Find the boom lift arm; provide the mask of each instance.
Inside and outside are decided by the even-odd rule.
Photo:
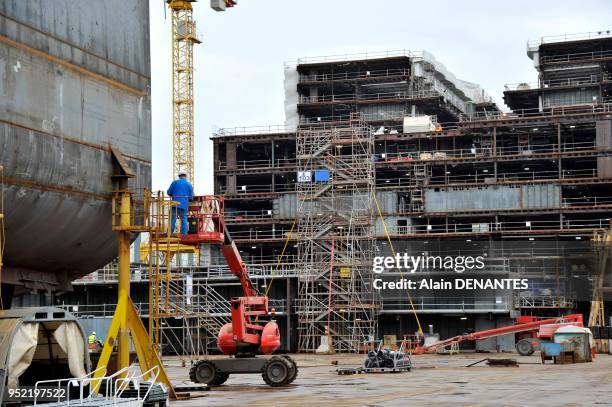
[[[254,321],[254,317],[266,316],[271,315],[268,308],[268,297],[260,295],[250,280],[248,269],[241,257],[239,250],[226,228],[224,220],[224,198],[219,196],[195,196],[188,211],[189,227],[189,233],[181,237],[181,244],[203,244],[210,243],[219,245],[231,272],[239,278],[244,296],[231,298],[231,316],[232,322],[223,326],[218,335],[217,344],[220,350],[227,355],[236,355],[241,357],[254,356],[257,351],[266,354],[271,354],[280,347],[280,334],[277,323],[272,320],[262,325]]]
[[[281,347],[280,332],[277,323],[273,320],[260,322],[257,318],[261,316],[274,316],[274,310],[268,311],[268,297],[259,294],[250,279],[248,269],[241,257],[238,248],[225,227],[224,216],[224,197],[210,196],[195,197],[188,211],[189,226],[189,234],[181,236],[181,243],[198,245],[210,243],[219,244],[231,272],[240,280],[243,296],[231,298],[230,305],[232,322],[224,325],[218,334],[217,347],[225,354],[232,357],[226,359],[200,360],[193,365],[190,371],[191,380],[198,383],[205,383],[212,386],[219,385],[225,382],[232,373],[252,373],[261,374],[265,382],[271,386],[284,386],[294,381],[298,373],[298,369],[294,360],[289,355],[276,355],[269,357],[255,357],[257,351],[268,356]]]
[[[562,317],[544,319],[532,317],[519,317],[518,322],[513,325],[470,333],[449,338],[429,345],[416,348],[415,353],[423,353],[434,352],[438,350],[449,346],[453,344],[465,341],[480,340],[512,333],[531,332],[535,331],[543,325],[551,324],[555,324],[560,326],[565,325],[575,325],[582,326],[583,320],[581,314],[573,314]]]

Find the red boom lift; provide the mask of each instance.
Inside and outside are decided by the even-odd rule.
[[[517,323],[509,326],[480,331],[468,334],[457,336],[434,343],[427,346],[423,346],[415,348],[415,353],[420,354],[434,352],[438,350],[463,341],[480,340],[512,333],[518,333],[521,339],[516,344],[516,349],[519,354],[525,356],[531,355],[539,346],[540,340],[550,340],[553,332],[561,326],[570,325],[583,326],[583,318],[582,314],[572,314],[566,316],[546,319],[530,316],[522,316],[517,318]]]
[[[216,196],[195,196],[190,204],[188,212],[189,234],[180,236],[181,244],[198,245],[208,243],[221,245],[222,252],[231,272],[239,278],[243,293],[242,297],[231,298],[231,322],[223,326],[218,334],[217,343],[218,348],[231,358],[210,360],[206,359],[197,361],[190,370],[190,377],[193,382],[215,386],[224,383],[231,374],[260,373],[267,384],[271,386],[283,386],[295,381],[298,371],[295,361],[289,355],[275,355],[271,357],[256,357],[256,354],[270,355],[280,347],[281,343],[278,325],[273,319],[259,322],[258,317],[274,317],[274,309],[268,310],[268,297],[260,295],[251,282],[246,264],[242,260],[239,252],[225,226],[223,215],[224,211],[224,198]]]

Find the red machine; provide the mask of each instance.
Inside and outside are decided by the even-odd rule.
[[[420,354],[433,352],[460,342],[474,340],[480,340],[512,333],[519,333],[521,338],[516,344],[516,349],[519,354],[525,356],[531,355],[539,346],[540,339],[550,339],[554,330],[566,325],[574,325],[582,327],[583,323],[583,316],[580,314],[573,314],[562,317],[552,318],[547,319],[529,316],[518,317],[516,324],[504,327],[480,331],[468,334],[457,336],[431,344],[427,346],[417,347],[415,353]]]
[[[274,320],[258,321],[260,317],[274,316],[274,310],[268,311],[268,297],[260,295],[251,282],[246,264],[242,261],[239,251],[225,227],[223,215],[224,211],[224,197],[210,196],[198,196],[193,199],[188,212],[189,234],[180,236],[181,244],[197,245],[209,243],[221,245],[222,252],[231,272],[239,278],[244,296],[231,299],[231,322],[222,327],[217,337],[217,346],[225,355],[233,356],[227,359],[209,360],[200,360],[193,365],[190,371],[190,377],[193,382],[211,385],[219,385],[225,382],[231,374],[246,373],[261,373],[265,382],[271,386],[284,386],[294,381],[298,371],[295,362],[287,355],[278,355],[268,358],[256,357],[256,354],[270,355],[281,346],[279,327]]]

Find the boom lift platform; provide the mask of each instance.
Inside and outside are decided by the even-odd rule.
[[[242,297],[231,298],[231,322],[223,326],[218,334],[217,343],[218,348],[231,358],[211,360],[205,359],[197,361],[190,370],[190,377],[193,382],[215,386],[223,383],[233,374],[260,373],[267,384],[271,386],[284,386],[294,381],[299,371],[294,360],[289,355],[277,355],[270,357],[257,357],[256,354],[270,355],[279,348],[281,344],[279,328],[274,319],[274,309],[268,309],[268,297],[259,294],[250,279],[247,267],[241,258],[240,253],[226,228],[224,220],[224,198],[219,196],[195,196],[188,209],[189,231],[187,235],[179,235],[180,243],[186,245],[219,244],[231,272],[239,278],[243,293]],[[258,320],[262,318],[271,318],[268,322]]]

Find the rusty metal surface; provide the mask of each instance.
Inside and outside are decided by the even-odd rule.
[[[135,0],[110,0],[102,2],[84,2],[76,0],[7,0],[0,3],[0,36],[7,41],[0,41],[0,165],[4,166],[4,204],[6,231],[5,272],[4,281],[29,286],[28,276],[42,281],[57,282],[57,289],[72,278],[92,271],[116,257],[116,238],[111,230],[110,194],[112,190],[110,145],[117,147],[126,155],[128,164],[136,175],[131,186],[138,189],[150,186],[151,161],[150,68],[148,3]]]

